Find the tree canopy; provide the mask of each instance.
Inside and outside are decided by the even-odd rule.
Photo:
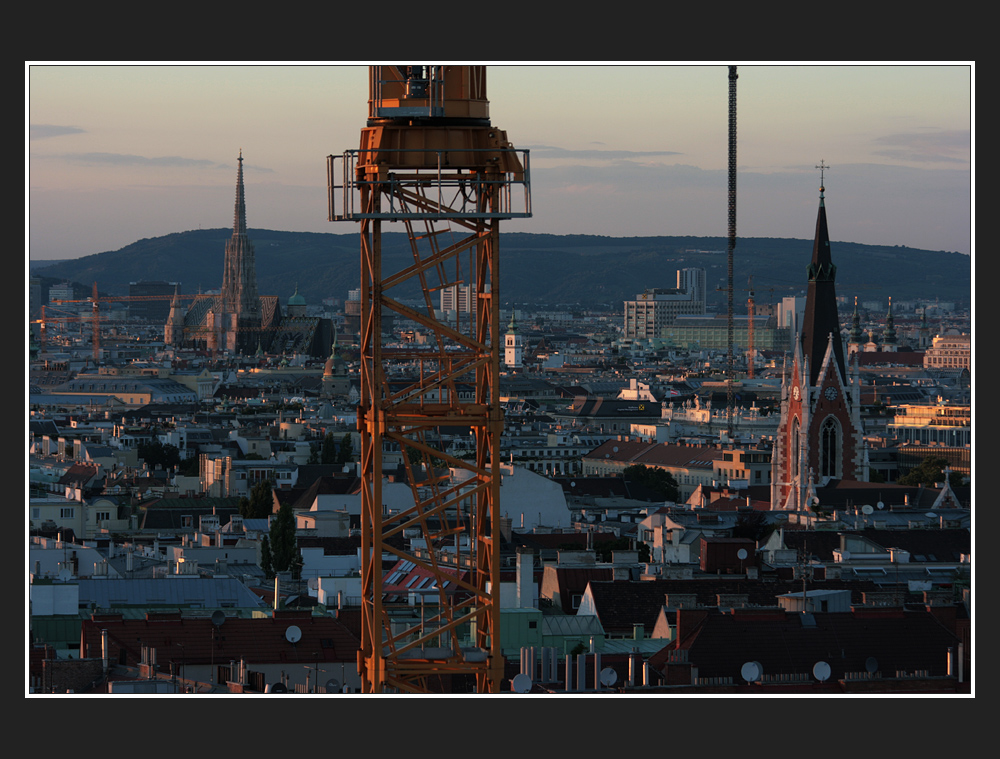
[[[677,481],[668,470],[637,464],[626,468],[623,472],[624,479],[640,484],[665,501],[676,501],[679,497],[679,489]]]
[[[932,486],[945,481],[945,469],[950,464],[943,458],[931,455],[924,458],[920,465],[898,478],[897,482],[902,485],[917,486],[921,485]],[[948,482],[953,486],[962,485],[963,479],[958,472],[949,472]]]
[[[269,532],[269,549],[271,566],[274,573],[290,570],[293,572],[293,576],[300,574],[303,560],[297,544],[295,516],[290,502],[285,501],[281,506],[271,524]]]
[[[251,489],[249,497],[242,497],[238,505],[241,515],[245,518],[267,519],[273,510],[272,484],[270,480],[264,480],[255,484]]]

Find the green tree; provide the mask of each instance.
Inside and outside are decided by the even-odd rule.
[[[159,467],[166,469],[181,465],[180,452],[176,446],[169,444],[164,445],[158,439],[154,438],[146,442],[140,442],[137,446],[137,455],[151,468]]]
[[[937,483],[944,482],[945,478],[944,470],[949,464],[943,457],[927,456],[919,465],[898,479],[898,484],[913,486],[933,486]],[[951,472],[948,481],[953,486],[962,484],[962,476],[956,472]]]
[[[252,487],[248,501],[247,508],[247,513],[243,515],[246,518],[266,518],[273,512],[273,501],[272,484],[270,480],[264,480],[257,483]]]
[[[741,510],[738,514],[736,522],[733,529],[732,536],[738,538],[749,538],[759,543],[767,538],[775,529],[764,511],[750,510]]]
[[[338,456],[337,453],[337,447],[332,433],[328,432],[324,438],[321,448],[320,457],[320,463],[323,465],[336,465]]]
[[[336,462],[338,466],[342,467],[353,460],[353,444],[351,435],[348,431],[343,436],[338,447]]]
[[[261,560],[260,565],[265,574],[265,577],[270,580],[274,578],[275,573],[273,566],[273,560],[268,535],[262,537],[261,550]]]
[[[664,469],[637,464],[626,468],[623,473],[624,479],[640,484],[647,488],[665,501],[676,501],[679,497],[679,488],[676,480],[671,473]]]
[[[200,463],[199,458],[196,454],[182,461],[178,470],[178,473],[183,476],[188,476],[195,477],[200,475]]]
[[[295,564],[301,565],[301,558],[296,539],[296,529],[294,513],[290,502],[285,501],[281,506],[271,524],[269,532],[269,540],[273,571],[278,572],[294,569]]]

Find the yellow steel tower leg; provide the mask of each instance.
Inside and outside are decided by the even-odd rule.
[[[371,68],[369,118],[359,150],[328,158],[331,220],[356,220],[361,222],[361,392],[358,415],[361,444],[362,504],[362,639],[358,662],[363,692],[497,691],[504,671],[499,628],[499,446],[504,421],[499,403],[499,219],[531,216],[527,152],[512,149],[504,133],[489,125],[483,66],[408,66]],[[425,574],[424,588],[434,595],[417,620],[407,609],[385,602],[381,562],[385,556]],[[388,511],[382,498],[382,454],[385,447],[399,446],[414,502]],[[381,221],[403,221],[406,226],[412,262],[383,272]],[[474,305],[458,319],[440,312],[436,298],[443,288],[464,288]],[[412,346],[394,343],[386,336],[389,317],[408,319],[423,334],[423,341]],[[450,453],[441,436],[442,428],[464,428],[476,444],[473,458]],[[423,298],[418,307],[404,301],[407,285],[416,285]]]

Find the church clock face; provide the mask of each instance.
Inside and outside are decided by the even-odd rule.
[[[800,398],[800,389],[798,386],[794,386],[792,392],[794,400],[798,401]]]
[[[832,401],[836,400],[838,396],[838,392],[835,387],[829,386],[825,391],[825,396],[827,400]]]

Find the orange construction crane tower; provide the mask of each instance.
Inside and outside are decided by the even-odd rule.
[[[362,490],[362,637],[358,663],[363,692],[429,692],[466,689],[497,693],[504,668],[499,636],[500,442],[504,421],[500,405],[499,220],[531,216],[528,152],[512,148],[504,132],[490,125],[485,66],[406,65],[369,67],[368,125],[361,132],[360,148],[327,158],[329,221],[359,221],[361,233],[360,398],[358,412]],[[434,595],[420,620],[409,625],[390,613],[383,595],[382,556],[394,556],[403,568],[418,567],[431,580],[421,584]],[[382,451],[398,444],[413,496],[413,505],[391,512],[383,502]],[[394,273],[382,270],[382,222],[404,223],[413,261]],[[467,286],[476,301],[465,321],[445,321],[435,299],[443,287]],[[383,333],[383,314],[409,318],[428,334],[426,345],[391,346]],[[440,439],[441,427],[467,428],[476,444],[472,460],[449,455]],[[402,302],[402,286],[417,284],[423,300],[417,308]],[[402,542],[404,533],[422,538]]]

